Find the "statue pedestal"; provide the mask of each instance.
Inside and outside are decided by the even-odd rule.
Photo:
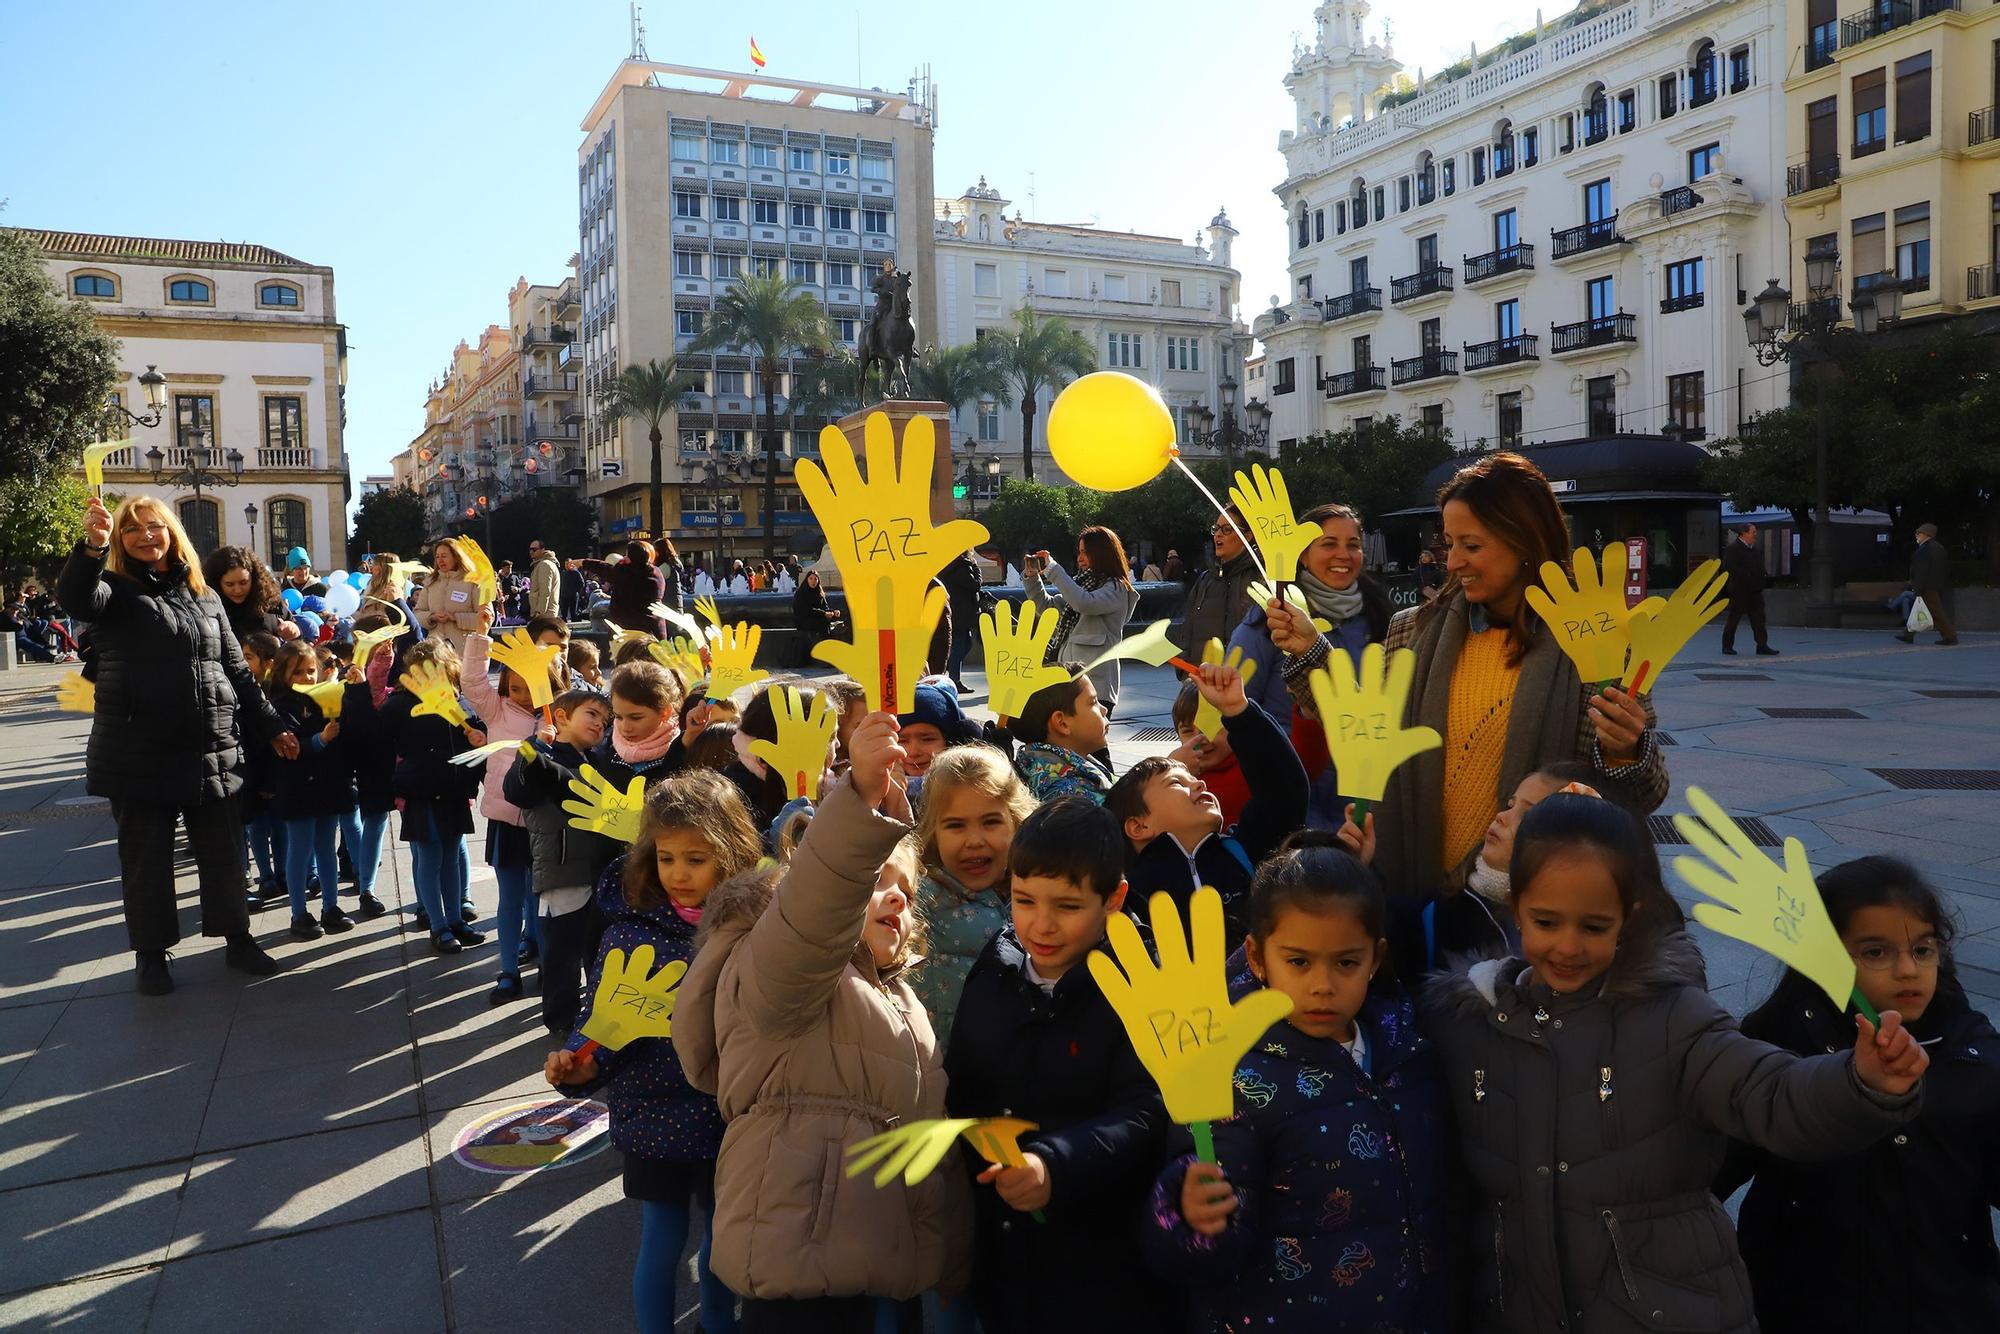
[[[952,451],[950,408],[942,402],[919,400],[893,400],[864,406],[834,423],[847,436],[866,475],[864,424],[869,415],[879,412],[888,417],[900,447],[909,423],[919,417],[932,421],[934,436],[934,456],[930,496],[930,515],[933,525],[942,525],[957,517],[956,503],[953,496],[956,474]]]

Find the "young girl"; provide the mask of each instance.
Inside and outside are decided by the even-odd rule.
[[[497,885],[498,978],[488,1004],[501,1005],[523,995],[519,968],[539,955],[539,908],[532,891],[533,851],[521,810],[503,795],[504,780],[517,755],[510,748],[487,756],[480,807],[487,820],[487,859],[495,874]],[[501,666],[497,688],[487,675],[491,640],[482,632],[467,635],[462,685],[467,700],[485,721],[489,739],[521,741],[535,736],[545,721],[534,707],[527,682],[510,668]],[[564,687],[551,668],[551,698]]]
[[[674,677],[667,669],[650,659],[620,665],[612,675],[610,691],[612,726],[606,738],[590,753],[590,762],[622,791],[634,776],[644,777],[649,787],[679,771],[682,756],[676,744],[679,734],[676,711],[681,696]]]
[[[1263,863],[1251,890],[1247,972],[1232,981],[1233,997],[1267,986],[1292,998],[1293,1008],[1237,1066],[1235,1115],[1213,1125],[1217,1165],[1184,1157],[1164,1170],[1155,1189],[1148,1258],[1161,1276],[1194,1286],[1187,1329],[1205,1331],[1302,1327],[1306,1307],[1315,1330],[1449,1331],[1444,1205],[1448,1133],[1437,1056],[1417,1031],[1411,1002],[1386,974],[1385,895],[1372,873],[1326,834],[1305,833]]]
[[[916,829],[925,874],[917,889],[917,911],[925,926],[929,952],[910,983],[930,1015],[941,1046],[947,1045],[959,998],[970,969],[993,936],[1008,923],[1010,910],[1008,856],[1016,827],[1036,806],[1017,774],[998,751],[982,745],[964,745],[946,751],[931,765],[926,781],[926,795]]]
[[[1715,1190],[1722,1199],[1755,1175],[1739,1214],[1740,1245],[1753,1282],[1758,1326],[1767,1334],[1817,1334],[1839,1330],[1920,1330],[1930,1334],[1983,1334],[2000,1329],[2000,1263],[1989,1215],[2000,1179],[2000,1034],[1970,1003],[1952,968],[1953,920],[1941,896],[1906,861],[1871,855],[1830,869],[1816,881],[1830,918],[1856,965],[1859,990],[1878,1011],[1896,1009],[1931,1059],[1918,1119],[1848,1158],[1805,1163],[1735,1145]],[[1789,970],[1768,1001],[1743,1021],[1743,1032],[1804,1056],[1839,1048],[1854,1022],[1807,979]],[[1893,1293],[1868,1280],[1881,1271],[1899,1275]]]
[[[768,829],[787,802],[789,790],[785,781],[751,752],[751,743],[758,740],[773,742],[777,739],[777,721],[771,697],[775,683],[760,688],[744,709],[738,729],[732,740],[736,754],[733,762],[723,770],[723,775],[737,785],[751,809],[752,816],[760,829]],[[800,691],[807,705],[811,707],[811,691]]]
[[[1749,1283],[1729,1220],[1709,1191],[1729,1136],[1787,1156],[1820,1158],[1853,1152],[1893,1131],[1917,1112],[1916,1084],[1929,1060],[1891,1009],[1878,1030],[1862,1018],[1850,1029],[1852,1049],[1801,1059],[1743,1035],[1707,991],[1700,955],[1661,883],[1656,855],[1639,822],[1610,801],[1558,792],[1529,810],[1515,832],[1510,903],[1522,937],[1521,957],[1491,960],[1433,982],[1426,996],[1427,1031],[1438,1044],[1475,1202],[1471,1327],[1521,1332],[1659,1329],[1749,1331],[1755,1328]],[[1900,1276],[1875,1264],[1867,1279],[1905,1289]]]
[[[319,706],[301,690],[320,681],[319,659],[314,647],[294,640],[280,648],[272,667],[268,695],[287,728],[299,739],[299,753],[296,759],[275,761],[275,809],[285,828],[288,890],[292,909],[291,936],[302,941],[351,930],[352,923],[338,906],[336,890],[339,879],[335,842],[344,817],[351,816],[357,802],[351,767],[340,739],[340,722],[327,718]],[[307,888],[316,867],[322,889],[323,910],[316,923],[307,905]]]
[[[549,1054],[545,1073],[550,1083],[581,1095],[607,1083],[612,1144],[625,1154],[625,1196],[642,1201],[643,1230],[633,1281],[633,1301],[642,1334],[670,1334],[674,1327],[674,1280],[690,1230],[691,1205],[701,1212],[704,1241],[698,1257],[702,1329],[717,1334],[735,1330],[733,1295],[708,1268],[713,1232],[715,1159],[723,1141],[723,1127],[714,1098],[692,1087],[669,1040],[640,1039],[615,1052],[600,1048],[592,1058],[576,1059],[590,1011],[587,1006],[566,1048]],[[710,771],[677,775],[649,793],[639,835],[626,855],[607,868],[597,887],[598,902],[609,922],[590,981],[593,996],[608,951],[651,947],[656,967],[694,959],[696,931],[711,893],[723,880],[754,867],[761,851],[759,838],[735,789]]]
[[[464,838],[473,830],[470,800],[479,783],[480,771],[449,763],[453,756],[487,741],[481,720],[468,709],[466,723],[459,727],[434,714],[412,715],[418,699],[399,683],[381,709],[382,734],[397,755],[391,786],[403,814],[402,837],[410,843],[420,925],[431,932],[434,950],[448,955],[484,942],[484,936],[470,927],[464,910],[469,879]],[[404,658],[408,669],[431,664],[457,686],[460,676],[459,658],[444,635],[438,633],[409,649]]]
[[[579,683],[602,689],[604,684],[600,668],[599,648],[593,642],[585,639],[574,639],[569,642],[565,652],[565,660],[573,679]]]
[[[787,869],[738,878],[720,890],[705,911],[697,956],[680,989],[672,1038],[692,1084],[716,1092],[727,1126],[718,1163],[713,1270],[743,1298],[743,1329],[871,1333],[875,1297],[906,1301],[947,1280],[947,1292],[962,1286],[969,1253],[970,1200],[964,1172],[937,1170],[915,1186],[844,1174],[843,1150],[899,1123],[944,1115],[942,1057],[931,1024],[904,975],[913,953],[911,895],[917,866],[905,802],[891,788],[890,773],[903,759],[893,714],[876,712],[864,719],[851,740],[852,770],[827,791]]]
[[[408,635],[373,645],[366,661],[354,663],[349,670],[342,715],[344,738],[358,797],[357,809],[343,826],[343,835],[352,861],[361,917],[368,920],[385,914],[388,908],[374,892],[389,815],[395,808],[393,781],[395,758],[393,741],[384,739],[378,711],[388,696],[397,662],[397,645],[403,644]],[[390,618],[377,608],[357,614],[352,627],[357,634],[387,626]]]
[[[286,852],[283,823],[275,807],[277,757],[264,747],[245,747],[246,780],[243,793],[243,817],[248,843],[258,870],[258,889],[250,898],[252,910],[260,909],[265,903],[288,897],[286,886]],[[249,670],[260,687],[266,687],[279,650],[278,640],[270,633],[258,631],[243,638],[240,644]]]

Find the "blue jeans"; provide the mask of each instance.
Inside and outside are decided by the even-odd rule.
[[[633,1278],[633,1300],[640,1334],[672,1334],[674,1327],[674,1288],[681,1257],[690,1230],[691,1210],[688,1202],[642,1200],[642,1235]],[[699,1283],[700,1327],[708,1334],[733,1334],[736,1328],[734,1294],[709,1270],[712,1237],[712,1210],[704,1210],[704,1239],[696,1260]]]
[[[327,911],[334,910],[338,877],[336,837],[341,816],[330,814],[284,820],[286,874],[289,899],[294,917],[310,916],[306,894],[316,863],[322,888],[322,903]]]
[[[954,683],[962,679],[963,665],[968,655],[972,640],[972,629],[971,625],[959,626],[955,621],[948,654],[947,674]]]
[[[432,840],[412,840],[410,844],[416,892],[421,909],[429,919],[433,933],[441,933],[464,925],[460,907],[468,882],[469,872],[463,835],[455,834],[443,842]]]
[[[287,878],[285,826],[270,803],[264,802],[255,807],[245,825],[250,853],[254,857],[261,885],[273,886],[281,876]]]
[[[500,976],[504,978],[518,977],[518,947],[524,933],[528,939],[540,946],[539,904],[531,886],[531,866],[523,864],[494,866],[498,890],[497,926]]]
[[[388,812],[367,812],[349,811],[340,816],[342,837],[354,868],[357,893],[364,898],[372,896],[379,869],[381,850],[388,822]]]

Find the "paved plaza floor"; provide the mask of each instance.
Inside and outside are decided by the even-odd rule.
[[[293,943],[281,905],[261,913],[256,926],[285,971],[256,981],[224,970],[219,943],[190,934],[175,955],[176,993],[151,999],[133,992],[109,809],[83,792],[85,718],[53,711],[56,668],[26,668],[0,677],[0,1329],[411,1331],[629,1327],[628,1287],[639,1209],[622,1199],[615,1152],[523,1176],[471,1171],[451,1155],[456,1133],[481,1116],[546,1093],[539,1071],[548,1043],[532,1000],[490,1009],[494,945],[443,958],[400,925],[413,903],[407,850],[391,841],[379,890],[397,911],[340,937]],[[1958,956],[1969,988],[1989,1013],[2000,1013],[2000,792],[1897,787],[1873,769],[2000,770],[2000,635],[1967,634],[1959,648],[1902,647],[1883,633],[1775,630],[1784,657],[1722,657],[1712,628],[1662,681],[1656,699],[1676,791],[1662,813],[1682,809],[1688,783],[1804,845],[1819,868],[1876,850],[1913,858],[1952,896],[1965,925]],[[1172,684],[1166,671],[1131,671],[1111,735],[1118,765],[1166,749]],[[1747,949],[1698,928],[1716,993],[1739,1012],[1763,997],[1778,970]],[[490,914],[495,883],[474,852],[473,899]],[[182,929],[198,929],[192,869],[183,865]]]

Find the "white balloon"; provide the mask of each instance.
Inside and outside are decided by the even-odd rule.
[[[342,618],[354,616],[360,605],[361,597],[360,591],[344,583],[334,587],[330,587],[325,599],[329,608]]]
[[[327,573],[323,581],[331,588],[334,584],[344,584],[348,582],[348,572],[344,569],[336,569]]]

